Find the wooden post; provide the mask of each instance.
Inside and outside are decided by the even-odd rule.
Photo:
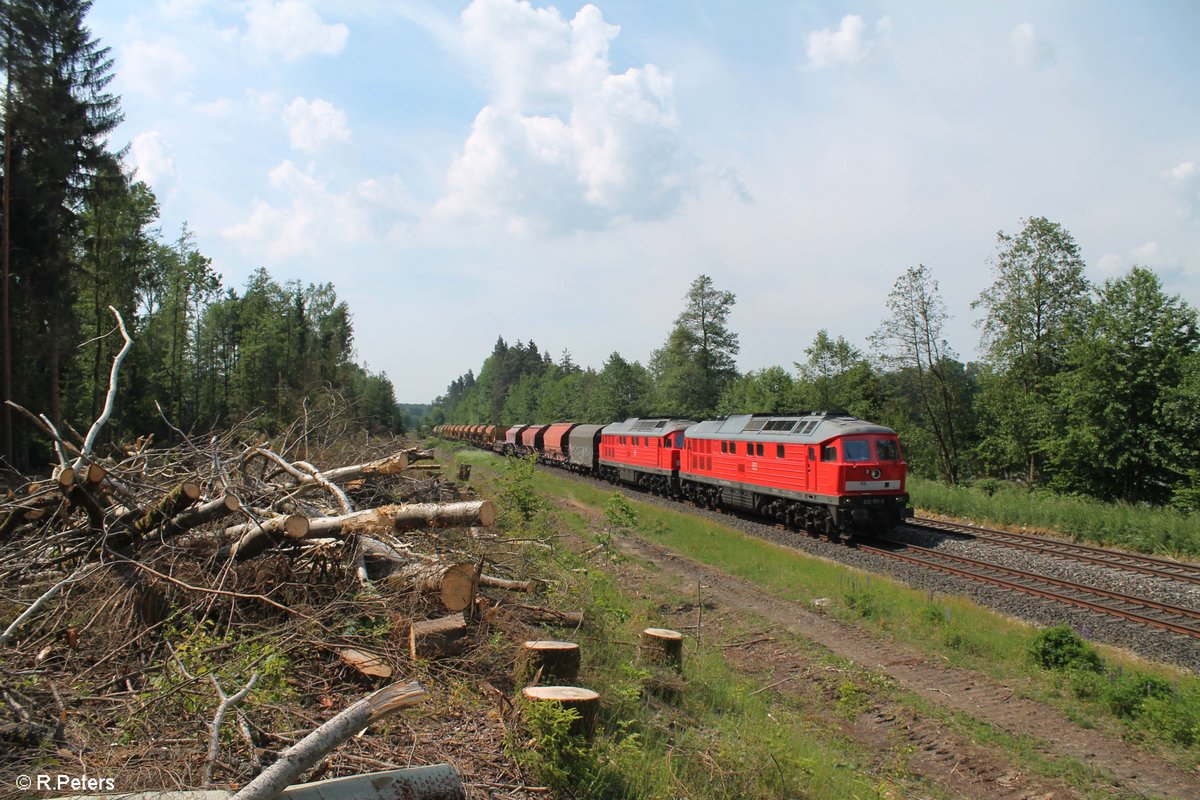
[[[657,628],[647,628],[642,633],[640,638],[639,655],[641,662],[648,664],[660,664],[670,666],[678,672],[682,670],[683,639],[682,634],[673,630]]]
[[[568,686],[533,686],[522,689],[522,695],[526,701],[531,703],[546,702],[555,702],[565,709],[574,709],[580,717],[573,722],[568,731],[571,735],[580,736],[590,739],[594,734],[598,716],[600,695],[592,690]]]
[[[578,676],[581,652],[578,644],[564,641],[540,640],[538,641],[525,641],[517,657],[514,674],[516,685],[528,685],[536,676],[538,683],[557,684],[572,683]]]

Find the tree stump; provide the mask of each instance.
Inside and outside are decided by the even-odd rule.
[[[465,482],[470,479],[472,464],[460,464],[458,468],[458,479]]]
[[[547,640],[526,641],[518,655],[514,675],[516,684],[521,686],[528,685],[536,676],[539,683],[561,684],[573,682],[578,676],[580,661],[580,649],[578,645],[571,642]]]
[[[436,619],[412,622],[409,635],[410,653],[413,659],[424,658],[433,658],[455,654],[461,651],[464,644],[462,640],[468,631],[464,615],[460,612]]]
[[[568,686],[532,686],[521,690],[525,700],[530,703],[547,702],[555,702],[565,709],[574,709],[580,717],[573,721],[568,731],[569,735],[591,738],[594,734],[599,708],[599,694],[592,690]]]
[[[649,664],[670,666],[677,672],[682,671],[683,637],[681,633],[669,629],[653,628],[647,628],[641,633],[639,649],[639,656],[642,663]]]

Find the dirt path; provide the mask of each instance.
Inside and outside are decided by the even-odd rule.
[[[718,623],[719,615],[748,611],[777,627],[812,641],[858,665],[884,673],[904,689],[940,707],[961,712],[1009,733],[1036,739],[1038,752],[1050,758],[1067,756],[1110,776],[1110,790],[1119,796],[1138,797],[1148,795],[1185,800],[1200,800],[1200,772],[1189,773],[1124,742],[1079,727],[1054,708],[1014,696],[1013,690],[979,673],[932,663],[923,654],[873,637],[853,627],[824,616],[799,603],[780,600],[755,585],[693,561],[668,549],[632,536],[620,538],[619,548],[635,560],[625,563],[618,578],[627,582],[631,592],[646,584],[646,568],[636,562],[646,562],[691,586],[701,583],[706,607],[712,602],[716,613],[705,612],[705,628]],[[953,797],[1013,800],[1064,800],[1081,796],[1077,792],[1053,780],[1021,774],[1005,756],[945,730],[937,720],[925,719],[906,709],[878,702],[843,727],[847,736],[878,749],[882,760],[899,746],[909,752],[907,768]],[[791,692],[814,691],[812,681],[794,679],[812,669],[812,658],[766,641],[754,648],[726,650],[730,659],[787,679],[776,690]]]

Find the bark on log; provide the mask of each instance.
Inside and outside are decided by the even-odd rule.
[[[135,539],[141,539],[148,535],[164,520],[175,516],[197,502],[200,496],[200,489],[194,482],[183,482],[167,493],[130,526]]]
[[[568,686],[533,686],[522,689],[522,695],[527,702],[555,702],[565,709],[574,709],[580,717],[572,723],[568,730],[568,734],[590,738],[594,735],[599,708],[599,694],[592,690]]]
[[[549,684],[571,684],[578,676],[581,652],[578,644],[564,641],[542,640],[540,641],[525,641],[517,657],[514,676],[517,685],[530,685],[536,676],[538,683]]]
[[[642,633],[640,638],[639,653],[640,660],[647,664],[659,664],[668,666],[678,671],[682,671],[683,641],[682,634],[673,630],[657,628],[647,628]]]
[[[172,536],[186,531],[237,512],[241,507],[240,499],[231,494],[227,494],[177,514],[163,526],[163,536]]]
[[[239,563],[257,555],[271,547],[288,540],[298,541],[308,534],[310,527],[309,519],[300,515],[290,515],[271,518],[258,523],[246,523],[226,528],[225,535],[241,537],[235,542],[227,544],[218,551],[217,559],[222,562],[232,557]]]
[[[479,580],[479,585],[529,593],[534,592],[541,584],[541,582],[533,579],[522,581],[506,579],[488,575],[482,574]]]
[[[333,517],[318,518],[311,521],[309,536],[335,536],[353,533],[369,535],[378,531],[400,532],[422,528],[453,527],[465,527],[477,525],[491,526],[495,520],[495,508],[490,500],[449,503],[423,503],[404,505],[391,505]]]
[[[584,621],[584,613],[580,611],[562,611],[544,607],[521,604],[517,604],[511,607],[516,609],[521,619],[529,623],[549,625],[564,627],[578,628],[582,626]]]
[[[464,615],[460,612],[436,619],[417,621],[410,626],[409,640],[410,654],[414,660],[421,658],[434,658],[454,654],[462,650],[464,638],[467,632],[467,624]]]
[[[388,579],[389,583],[409,586],[419,593],[437,595],[443,606],[448,610],[453,612],[462,611],[470,606],[475,596],[477,586],[474,565],[466,561],[447,565],[438,563],[422,563],[408,564],[392,574]]]
[[[284,793],[285,800],[466,800],[466,790],[457,771],[450,764],[436,764],[426,766],[355,775],[293,786]]]
[[[281,754],[277,760],[233,796],[232,800],[273,800],[304,773],[337,747],[363,729],[402,709],[415,704],[426,696],[426,692],[416,681],[403,685],[396,683],[384,688],[355,703],[329,720]]]

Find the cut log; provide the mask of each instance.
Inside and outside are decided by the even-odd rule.
[[[677,671],[682,670],[683,643],[683,634],[673,630],[657,628],[647,628],[642,633],[640,638],[639,653],[640,660],[646,664],[659,664],[671,667]]]
[[[542,584],[541,582],[533,579],[522,581],[501,578],[484,574],[480,574],[479,585],[529,593],[536,591]]]
[[[460,612],[436,619],[412,622],[409,635],[410,653],[414,660],[421,658],[435,658],[459,653],[464,645],[463,639],[468,631],[464,615]]]
[[[365,728],[404,708],[411,706],[425,697],[427,693],[417,682],[402,685],[398,683],[384,688],[355,703],[329,720],[298,742],[281,753],[278,759],[234,795],[231,800],[274,800],[291,784],[333,750]]]
[[[223,562],[232,557],[239,563],[263,552],[271,547],[288,540],[299,541],[308,534],[310,527],[308,518],[300,515],[289,515],[271,518],[258,523],[246,523],[226,528],[225,535],[240,537],[237,541],[227,544],[218,551],[218,560]]]
[[[563,627],[578,628],[582,626],[584,621],[584,613],[580,611],[562,611],[544,607],[521,604],[516,604],[510,607],[515,609],[519,617],[524,621],[531,624],[539,624]]]
[[[218,498],[214,499],[176,515],[163,526],[163,536],[169,536],[178,534],[215,520],[220,519],[236,512],[241,508],[240,500],[232,494],[226,494]]]
[[[154,530],[162,522],[180,513],[198,501],[200,494],[200,488],[193,482],[182,482],[161,498],[155,505],[150,508],[138,519],[132,523],[131,529],[136,540],[144,538]]]
[[[467,527],[474,525],[491,526],[495,520],[495,508],[490,500],[448,503],[424,503],[404,505],[391,505],[338,516],[314,519],[309,532],[310,536],[334,536],[355,533],[369,535],[380,531],[399,532],[423,528],[452,527]]]
[[[573,709],[578,715],[578,719],[574,720],[568,730],[568,734],[588,738],[593,736],[598,716],[600,695],[592,690],[569,686],[533,686],[522,689],[522,697],[529,703],[555,702],[565,709]]]
[[[351,648],[339,650],[339,655],[342,661],[365,675],[372,677],[390,678],[393,673],[392,669],[384,660],[382,656]]]
[[[538,683],[559,684],[569,684],[576,680],[579,670],[581,653],[578,644],[571,642],[547,640],[525,641],[518,654],[514,674],[516,685],[527,685],[533,682],[536,676]]]
[[[465,561],[448,565],[436,563],[421,563],[409,564],[394,572],[388,579],[388,583],[408,586],[419,593],[436,595],[444,607],[450,611],[462,611],[470,606],[475,596],[477,586],[474,565]]]
[[[280,796],[286,800],[466,800],[466,789],[458,773],[453,766],[444,763],[419,767],[347,776],[318,782],[295,785]]]

